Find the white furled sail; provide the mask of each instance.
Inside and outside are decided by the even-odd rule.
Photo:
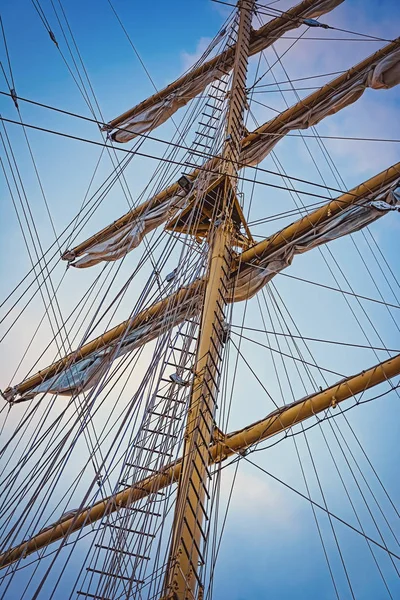
[[[269,154],[281,138],[291,131],[307,129],[318,124],[323,119],[338,112],[358,100],[363,94],[367,88],[378,89],[388,89],[400,84],[400,50],[396,48],[373,65],[366,66],[361,72],[357,72],[352,76],[349,72],[349,78],[333,89],[328,95],[324,94],[317,102],[309,102],[313,95],[300,101],[304,108],[297,117],[287,123],[281,115],[274,120],[278,123],[280,119],[282,123],[272,135],[267,133],[261,135],[259,139],[251,143],[242,152],[241,159],[247,166],[256,166]]]
[[[323,119],[338,112],[353,103],[362,96],[367,88],[378,89],[388,89],[400,84],[400,40],[396,40],[369,57],[359,64],[291,107],[244,138],[242,143],[241,166],[256,166],[270,153],[278,142],[288,133],[294,130],[304,130],[317,124]],[[159,226],[177,213],[184,204],[184,194],[177,184],[173,184],[130,213],[126,214],[113,224],[100,232],[82,245],[83,249],[68,251],[62,256],[74,267],[83,268],[95,265],[103,261],[112,261],[117,260],[136,247],[147,233]],[[210,162],[203,167],[210,168]]]
[[[133,116],[129,117],[118,124],[118,128],[111,136],[114,141],[118,142],[125,143],[133,139],[139,135],[144,134],[153,130],[164,123],[191,100],[204,91],[207,86],[218,79],[223,77],[226,73],[227,64],[223,63],[222,67],[216,67],[199,75],[194,77],[187,82],[181,85],[178,91],[174,92],[154,103],[148,108],[144,109]]]
[[[183,206],[186,194],[182,191],[169,199],[163,204],[148,209],[134,221],[128,223],[118,230],[113,236],[102,242],[96,243],[89,247],[83,257],[70,264],[77,268],[84,268],[93,266],[103,261],[114,261],[119,259],[138,246],[147,234],[161,225],[180,208]]]
[[[399,210],[400,204],[400,174],[399,181],[384,192],[380,192],[375,199],[371,200],[360,206],[351,206],[311,229],[311,231],[291,242],[276,252],[267,256],[256,265],[250,265],[240,273],[236,281],[235,294],[235,301],[251,298],[259,291],[278,273],[289,266],[296,255],[302,254],[319,246],[344,236],[354,233],[376,221],[389,211]]]
[[[258,292],[278,273],[289,266],[295,256],[344,236],[358,231],[374,222],[390,211],[400,209],[400,169],[395,169],[398,173],[397,178],[384,185],[374,193],[366,192],[364,198],[357,198],[342,210],[334,211],[327,210],[325,217],[303,234],[296,235],[282,247],[274,251],[261,251],[254,261],[241,263],[236,273],[232,273],[230,286],[232,291],[231,302],[238,302],[250,299]],[[158,310],[155,317],[136,328],[129,328],[116,340],[107,346],[93,352],[87,357],[74,363],[54,376],[33,387],[19,397],[17,401],[28,400],[41,393],[72,395],[89,389],[98,383],[108,370],[114,360],[156,338],[163,332],[196,315],[200,309],[202,296],[202,280],[197,280],[186,289],[184,301],[174,302],[173,295],[165,310]],[[7,400],[13,402],[19,395],[18,386],[5,390],[4,395]],[[309,219],[314,214],[320,213],[321,208],[304,219]],[[284,232],[293,225],[272,237]]]
[[[112,137],[115,141],[125,143],[137,136],[153,130],[165,122],[178,110],[206,89],[209,84],[221,77],[233,67],[235,47],[232,47],[179,79],[167,87],[115,119],[108,124],[107,129],[114,130]],[[302,25],[305,18],[316,18],[329,12],[342,3],[345,0],[306,0],[252,33],[250,48],[250,55],[253,55],[267,48],[285,33]]]
[[[115,342],[91,354],[86,358],[75,362],[52,377],[47,379],[24,394],[19,400],[28,400],[41,393],[47,393],[65,395],[74,395],[87,390],[98,384],[108,370],[112,362],[137,348],[158,337],[165,331],[196,315],[200,308],[197,304],[201,299],[200,288],[193,288],[193,292],[189,287],[186,299],[177,305],[172,302],[166,309],[145,325],[141,325],[126,332]],[[11,401],[15,391],[15,387],[4,393],[6,399]]]

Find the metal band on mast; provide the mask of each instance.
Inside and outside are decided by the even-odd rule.
[[[164,598],[174,600],[200,600],[203,596],[203,588],[198,571],[205,561],[204,557],[207,535],[203,529],[203,524],[206,519],[210,457],[209,448],[213,438],[219,370],[222,360],[225,306],[228,300],[228,288],[232,258],[232,243],[234,239],[233,207],[236,200],[237,168],[244,125],[244,114],[246,103],[246,82],[253,6],[255,0],[241,0],[238,7],[239,21],[231,90],[229,99],[225,141],[221,166],[221,179],[214,191],[218,200],[210,225],[208,240],[209,246],[208,269],[194,378],[187,418],[183,456],[172,530],[172,539],[164,589]]]

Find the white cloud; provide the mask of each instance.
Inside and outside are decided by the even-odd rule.
[[[256,520],[265,532],[266,525],[292,531],[295,523],[293,507],[287,501],[281,490],[275,485],[269,481],[266,475],[246,472],[244,465],[240,465],[237,474],[229,510],[229,516],[234,518],[238,528],[246,528]],[[222,507],[225,507],[231,490],[233,478],[233,469],[224,473],[221,487]]]
[[[181,54],[181,59],[182,67],[183,71],[186,71],[194,65],[201,57],[209,45],[211,43],[212,39],[208,37],[201,37],[198,41],[194,52],[189,52],[183,51]]]

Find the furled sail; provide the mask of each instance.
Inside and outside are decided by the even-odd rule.
[[[178,110],[203,91],[211,83],[221,77],[232,68],[235,54],[235,45],[219,55],[208,61],[177,80],[165,88],[110,122],[106,128],[113,131],[112,138],[118,142],[126,142],[141,134],[151,131],[166,121]],[[344,1],[342,0],[305,0],[285,13],[269,22],[258,30],[252,32],[250,47],[250,55],[254,55],[267,48],[285,33],[302,25],[305,18],[316,18],[329,12]]]
[[[280,139],[292,130],[304,130],[316,125],[325,118],[338,112],[358,100],[363,94],[367,88],[378,89],[390,89],[400,83],[400,57],[399,40],[395,44],[391,44],[385,48],[393,47],[384,57],[376,60],[364,65],[358,65],[346,73],[346,77],[341,76],[332,82],[328,83],[316,94],[312,94],[290,109],[282,113],[268,124],[259,128],[254,132],[253,136],[258,134],[259,138],[252,141],[244,147],[241,157],[243,162],[249,166],[256,166],[269,154]],[[299,111],[293,110],[302,105]],[[292,114],[294,118],[287,118]]]
[[[251,298],[278,273],[291,264],[294,257],[316,247],[357,231],[375,221],[391,210],[400,210],[400,162],[385,171],[285,228],[241,254],[237,268],[232,272],[230,286],[232,291],[231,302],[238,302]],[[5,390],[4,396],[9,401],[29,399],[40,393],[74,394],[90,388],[101,379],[113,360],[157,337],[164,331],[195,315],[200,310],[204,280],[195,280],[192,284],[159,302],[141,313],[81,348],[78,355],[72,355],[16,386]]]
[[[356,101],[368,87],[375,89],[388,89],[400,83],[400,38],[386,46],[307,97],[291,107],[244,138],[242,142],[241,166],[256,166],[269,154],[278,142],[290,131],[307,128],[317,124],[324,118],[337,112]],[[184,193],[176,182],[87,240],[63,255],[63,259],[68,260],[72,266],[83,268],[103,262],[116,260],[136,247],[146,234],[178,212],[184,203]],[[216,159],[204,166],[211,169]],[[200,171],[194,171],[191,176],[194,180]]]
[[[51,393],[63,395],[71,395],[85,391],[98,383],[107,371],[112,361],[128,353],[154,339],[170,328],[197,314],[199,309],[195,302],[201,300],[202,281],[198,280],[186,288],[182,288],[177,292],[144,310],[135,317],[126,321],[80,349],[76,352],[53,364],[47,371],[46,375],[38,385],[8,388],[3,394],[6,399],[13,401],[19,395],[19,401],[31,399],[39,393]],[[25,390],[21,396],[21,389]],[[36,377],[30,378],[35,381]]]
[[[136,218],[134,222],[129,222],[116,231],[112,237],[98,243],[94,243],[87,251],[84,256],[71,264],[78,268],[85,268],[93,266],[103,261],[114,261],[119,259],[138,246],[147,234],[161,225],[171,216],[184,205],[186,194],[183,190],[180,190],[165,203],[151,207],[144,211]],[[68,252],[63,255],[63,259],[70,259],[74,257],[73,253]]]
[[[374,200],[370,200],[361,206],[352,206],[346,209],[315,226],[308,232],[285,246],[272,255],[268,254],[255,265],[251,264],[239,274],[235,295],[241,295],[245,299],[253,296],[259,291],[278,273],[289,266],[296,255],[302,254],[319,246],[339,238],[356,232],[372,223],[389,211],[400,210],[400,173],[399,181],[392,187],[381,193]]]

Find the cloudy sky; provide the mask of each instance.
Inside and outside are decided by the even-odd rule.
[[[400,596],[399,561],[394,565],[385,551],[374,547],[375,560],[364,538],[336,521],[333,530],[327,516],[316,507],[317,520],[338,592],[334,588],[311,506],[308,501],[244,459],[239,464],[214,581],[214,597],[238,600],[299,598],[377,600]],[[329,248],[298,257],[284,275],[278,275],[261,300],[234,308],[233,323],[254,328],[287,331],[301,336],[397,350],[400,346],[398,310],[347,296],[303,281],[313,281],[398,305],[399,213],[393,213],[376,222],[367,234],[333,242]],[[54,5],[65,10],[103,119],[110,120],[175,79],[196,61],[229,15],[231,8],[208,0],[133,2],[113,2],[133,44],[133,48],[106,0],[68,0]],[[342,416],[288,440],[249,456],[250,460],[307,496],[306,479],[312,498],[355,527],[359,518],[368,536],[399,554],[399,545],[387,524],[400,535],[399,521],[372,468],[372,464],[394,503],[399,500],[398,396],[393,391]],[[261,166],[276,172],[281,164],[289,175],[338,189],[348,189],[399,161],[399,143],[329,139],[328,137],[400,139],[400,89],[368,90],[357,103],[321,123],[316,130],[324,139],[328,160],[315,139],[292,136],[283,140]],[[35,165],[20,126],[5,124],[43,249],[47,249],[80,209],[101,151],[100,147],[38,131],[27,130]],[[386,351],[318,343],[300,347],[307,359],[332,372],[313,371],[316,381],[303,384],[304,366],[298,374],[293,360],[278,358],[278,381],[270,351],[244,339],[240,344],[259,381],[240,358],[228,430],[234,430],[262,417],[275,408],[265,389],[279,406],[387,358]],[[1,14],[6,35],[15,88],[18,96],[85,116],[91,115],[80,89],[66,43],[50,2],[40,2],[68,64],[68,68],[50,38],[32,2],[3,1]],[[272,71],[277,81],[344,71],[385,44],[337,31],[311,29],[292,47]],[[0,389],[23,378],[52,337],[46,318],[35,335],[35,331],[43,315],[43,300],[38,293],[3,340]],[[320,20],[335,27],[390,40],[399,35],[400,13],[397,0],[348,0]],[[2,234],[0,238],[2,297],[6,297],[32,267],[5,177],[0,173]],[[101,142],[97,125],[20,101],[23,122]],[[68,314],[100,273],[100,267],[78,271],[59,263],[52,274],[54,288],[63,280],[56,294],[62,315]],[[292,196],[267,184],[288,184],[278,177],[261,171],[252,201],[250,221],[296,209]],[[285,84],[283,96],[273,85],[255,96],[247,126],[250,131],[296,101],[296,94]],[[80,241],[123,214],[129,207],[120,187],[114,186],[80,234]],[[133,200],[139,196],[155,169],[155,160],[135,157],[125,174]],[[124,297],[112,325],[126,319],[146,280],[142,273]],[[259,64],[256,56],[250,60],[250,81],[264,73],[263,84],[275,81],[267,66],[277,60],[271,48]],[[129,254],[116,275],[111,292],[117,293],[136,265],[140,252]],[[254,227],[254,234],[265,237],[294,219],[290,216]],[[223,471],[221,515],[225,509],[235,472],[233,466]],[[103,154],[91,190],[99,186],[113,168],[108,157]],[[1,116],[13,120],[17,117],[12,101],[3,95],[0,99]],[[331,76],[295,83],[301,98],[310,92],[306,87],[328,82]],[[274,47],[280,56],[292,45],[301,30],[289,34]],[[147,140],[141,151],[161,157],[165,145]],[[7,600],[20,597],[23,583],[19,579],[4,593]],[[157,137],[168,141],[175,132],[170,122],[157,129]],[[10,433],[23,412],[15,406],[3,433]],[[24,298],[2,325],[2,336],[24,305]],[[68,567],[64,581],[72,581],[83,550]],[[0,56],[7,78],[11,79],[5,48],[0,43]],[[54,357],[55,347],[45,352],[38,367],[46,366]],[[252,184],[244,184],[245,206],[248,210]],[[267,344],[266,336],[249,332],[246,337]],[[282,340],[280,350],[290,355],[296,349]],[[283,11],[293,3],[282,0],[271,5]],[[267,17],[261,14],[252,23],[256,29]],[[0,91],[7,91],[5,76],[1,75]],[[319,199],[302,195],[304,205]],[[7,159],[2,146],[0,154],[7,171]],[[50,585],[39,597],[50,598]],[[66,598],[59,587],[54,598]],[[23,598],[33,598],[34,585]],[[75,461],[65,477],[80,465]],[[348,571],[353,597],[343,564]],[[316,190],[302,185],[304,192]],[[276,339],[268,340],[277,349]]]

